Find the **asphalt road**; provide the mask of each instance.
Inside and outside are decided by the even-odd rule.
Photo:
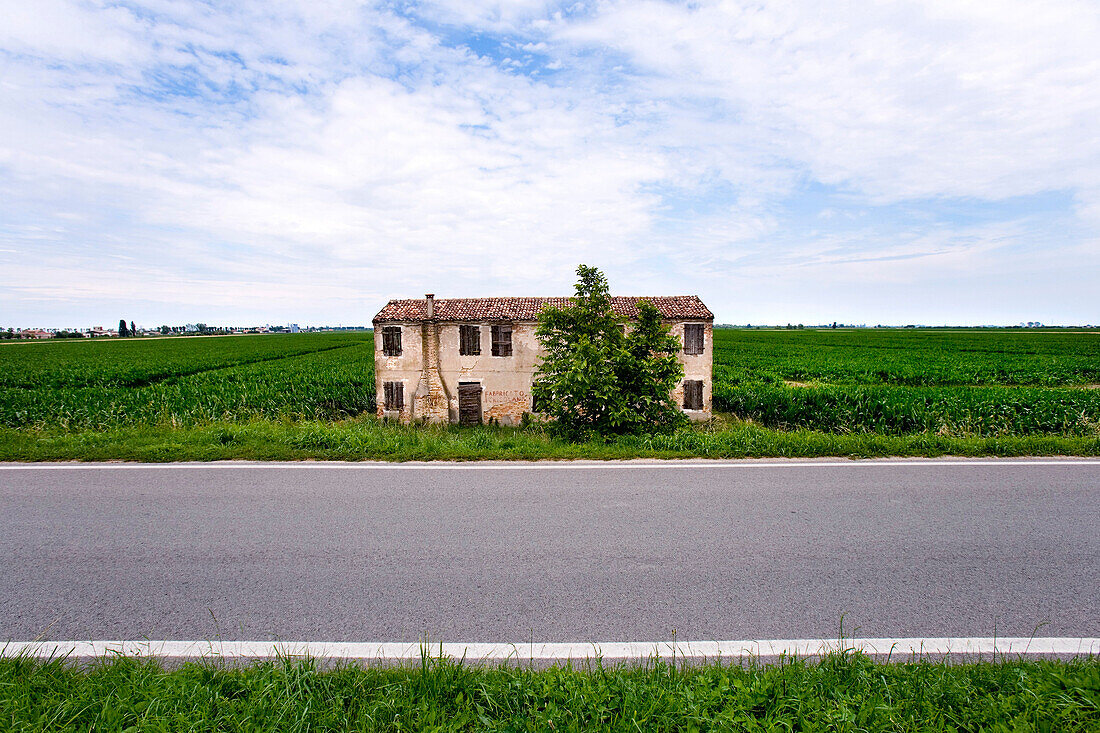
[[[837,638],[842,619],[846,636],[1100,636],[1100,461],[1067,464],[986,462],[945,465],[890,462],[768,465],[681,464],[673,466],[387,468],[347,465],[70,466],[54,470],[0,465],[0,639],[214,639],[364,641],[414,641],[427,632],[430,639],[461,642],[793,638]]]

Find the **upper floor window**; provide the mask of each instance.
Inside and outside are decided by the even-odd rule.
[[[459,353],[462,355],[480,355],[480,326],[474,325],[459,325]]]
[[[402,353],[402,330],[400,326],[384,326],[382,332],[383,352],[385,356],[400,356]]]
[[[703,410],[703,382],[700,380],[685,380],[683,384],[683,408],[686,410]]]
[[[512,327],[509,325],[493,325],[491,329],[492,331],[492,356],[512,356]]]
[[[685,324],[684,329],[684,354],[697,355],[704,353],[704,328],[703,324]]]

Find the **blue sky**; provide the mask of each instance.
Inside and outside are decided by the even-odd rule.
[[[723,323],[1100,323],[1100,13],[1095,2],[849,2],[828,13],[814,2],[391,2],[272,0],[261,2],[0,1],[0,327],[61,327],[115,324],[121,317],[148,326],[189,322],[363,324],[392,297],[569,294],[579,262],[602,267],[617,294],[699,294]]]

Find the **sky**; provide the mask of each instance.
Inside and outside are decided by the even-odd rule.
[[[571,295],[578,263],[598,266],[617,295],[698,294],[722,323],[1011,324],[1100,324],[1100,4],[1096,0],[872,2],[544,2],[277,0],[249,2],[50,0],[0,0],[0,326],[66,328],[134,321],[138,324],[366,324],[390,298]]]

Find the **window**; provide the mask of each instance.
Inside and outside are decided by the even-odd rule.
[[[400,356],[402,353],[402,330],[400,326],[385,326],[382,333],[383,341],[383,352],[385,356]]]
[[[474,325],[459,325],[459,353],[462,355],[480,355],[480,326]]]
[[[492,355],[506,357],[512,355],[512,327],[509,325],[494,325],[492,328]]]
[[[384,410],[402,410],[404,406],[404,386],[403,382],[383,382],[384,392]]]
[[[704,353],[704,328],[703,324],[685,324],[684,329],[684,354],[697,355]]]
[[[685,380],[683,384],[683,408],[686,410],[703,410],[703,382],[700,380]]]

